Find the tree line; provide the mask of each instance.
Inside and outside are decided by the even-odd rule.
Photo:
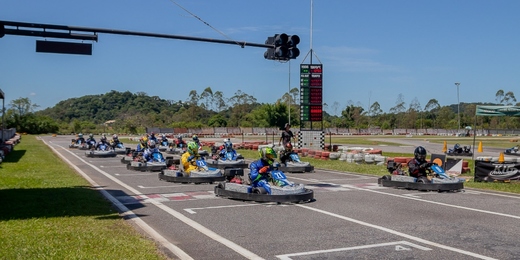
[[[294,88],[272,103],[259,103],[255,97],[239,90],[227,99],[221,91],[214,91],[208,87],[199,94],[194,90],[190,91],[187,100],[167,100],[157,96],[149,96],[143,92],[132,93],[128,91],[120,92],[113,90],[105,94],[91,95],[60,101],[53,107],[35,111],[39,106],[32,103],[29,98],[21,98],[11,101],[5,113],[5,123],[8,128],[14,127],[19,131],[33,134],[46,133],[93,133],[110,132],[135,134],[144,132],[147,127],[180,128],[223,127],[281,127],[290,120],[292,126],[305,126],[310,122],[300,122],[299,90]],[[395,105],[387,112],[383,112],[379,103],[375,101],[366,110],[361,103],[348,102],[346,107],[339,111],[339,103],[335,102],[330,106],[324,102],[323,122],[321,127],[328,128],[333,127],[363,129],[371,128],[392,129],[400,128],[413,129],[439,128],[444,129],[457,129],[459,117],[462,128],[474,125],[476,105],[519,105],[512,91],[498,90],[495,97],[496,103],[460,103],[460,115],[457,104],[442,107],[436,99],[430,99],[423,108],[416,97],[408,105],[403,94],[398,94]],[[477,125],[485,129],[520,129],[520,118],[478,117]],[[324,110],[333,110],[333,115]]]

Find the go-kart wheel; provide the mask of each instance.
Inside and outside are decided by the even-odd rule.
[[[224,183],[218,183],[217,187],[221,189],[225,189],[225,187]]]
[[[417,179],[417,183],[421,183],[425,184],[430,182],[429,181],[427,177],[420,177]]]
[[[385,175],[381,178],[384,180],[391,180],[391,176],[389,175]]]
[[[257,187],[253,189],[252,192],[252,193],[259,194],[267,194],[267,190],[266,192],[265,188],[261,187]]]

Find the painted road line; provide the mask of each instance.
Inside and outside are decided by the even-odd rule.
[[[478,191],[466,190],[465,193],[475,194],[478,195],[482,194],[496,196],[506,197],[509,198],[520,199],[520,196],[516,196],[512,194],[513,195],[503,194],[494,193]]]
[[[264,259],[259,256],[235,243],[221,236],[209,229],[191,219],[161,203],[150,199],[150,203],[161,209],[169,214],[193,228],[203,234],[227,247],[248,259]],[[131,192],[135,194],[139,193],[137,190],[116,178],[92,164],[89,163],[82,158],[69,151],[64,149],[66,151],[95,170],[102,174],[107,178],[113,181]]]
[[[396,241],[398,242],[393,242],[367,245],[341,248],[324,250],[319,250],[304,252],[288,254],[280,255],[275,256],[282,260],[291,260],[291,257],[302,256],[306,256],[319,254],[328,253],[348,251],[356,250],[373,248],[380,247],[395,246],[395,251],[407,250],[411,250],[403,246],[403,245],[416,248],[420,250],[427,251],[433,250],[432,249],[411,243],[407,241]]]
[[[407,234],[387,228],[358,220],[327,211],[314,208],[304,205],[297,204],[293,206],[295,206],[303,208],[314,211],[337,218],[345,220],[351,222],[376,229],[395,235],[403,237],[410,240],[431,246],[440,248],[454,252],[470,256],[481,259],[494,260],[494,258],[489,257],[457,248],[441,244]]]
[[[145,189],[150,189],[161,188],[165,188],[178,187],[187,186],[185,185],[180,184],[176,185],[162,186],[156,186],[146,187],[141,185],[137,185],[138,188]]]
[[[119,173],[117,173],[113,175],[120,176],[142,176],[157,175],[157,173],[121,173],[123,174]]]
[[[149,235],[151,237],[159,243],[181,259],[193,260],[194,259],[183,251],[183,250],[171,243],[151,227],[134,213],[121,203],[105,190],[93,180],[84,172],[80,168],[75,165],[63,155],[57,151],[54,147],[46,143],[45,140],[41,139],[46,145],[52,149],[54,153],[61,157],[64,161],[72,167],[90,183],[94,188],[98,190],[102,193],[104,197],[111,201],[119,210],[121,212],[121,216],[125,219],[133,222]],[[64,150],[74,155],[74,154],[60,146]]]
[[[189,208],[183,209],[187,212],[191,214],[196,214],[195,210],[212,209],[229,208],[241,207],[254,206],[260,206],[260,204],[238,204],[240,205],[236,205],[218,206],[209,207],[195,208]]]
[[[101,165],[98,167],[105,168],[125,168],[128,166],[124,165],[118,164],[120,165],[109,166]]]
[[[478,212],[488,214],[494,215],[511,218],[518,219],[520,219],[520,216],[502,213],[495,212],[468,207],[455,205],[439,202],[432,201],[414,197],[406,196],[379,191],[373,189],[357,188],[358,187],[354,188],[354,189],[372,192],[384,195],[403,198],[423,202],[454,208],[461,209]]]
[[[520,219],[520,216],[494,212],[490,211],[467,207],[454,205],[445,203],[426,200],[419,198],[415,197],[389,193],[380,191],[372,187],[370,189],[366,188],[357,187],[354,185],[350,185],[349,188],[356,190],[366,191],[378,193],[384,195],[409,199],[415,200],[428,203],[440,205],[450,207],[483,213],[500,216],[512,218],[516,219]],[[305,180],[318,183],[343,186],[344,185],[333,183],[329,183],[317,181],[312,181],[308,179],[299,179],[301,180]],[[493,194],[492,192],[488,194]],[[509,194],[505,196],[510,196]],[[386,189],[386,187],[382,187]],[[297,179],[299,178],[294,178]],[[516,198],[518,197],[513,197]]]

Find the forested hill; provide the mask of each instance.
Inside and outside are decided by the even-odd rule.
[[[113,91],[104,94],[83,96],[78,98],[71,98],[60,102],[53,107],[36,112],[39,114],[48,116],[58,121],[65,122],[70,122],[74,119],[81,121],[89,121],[93,123],[102,123],[106,121],[115,119],[125,115],[134,115],[139,114],[143,115],[156,114],[169,111],[175,114],[182,106],[182,101],[174,102],[170,100],[164,100],[157,96],[149,96],[145,93],[141,92],[136,93],[132,93],[128,91],[124,92]]]

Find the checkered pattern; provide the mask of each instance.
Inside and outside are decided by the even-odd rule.
[[[298,132],[298,148],[320,149],[324,149],[325,145],[325,133],[322,131],[307,131],[303,130]]]

